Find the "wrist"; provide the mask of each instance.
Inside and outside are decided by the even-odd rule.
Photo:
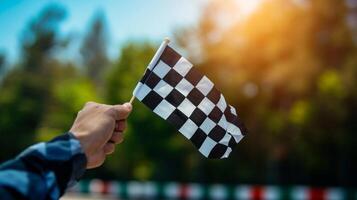
[[[73,157],[72,170],[71,177],[67,185],[67,187],[70,187],[74,185],[83,175],[85,171],[88,159],[83,149],[82,145],[80,141],[73,133],[74,132],[68,132],[67,134],[69,135],[70,139],[70,147],[72,150]]]
[[[68,132],[69,134],[69,136],[70,134],[72,138],[76,139],[79,143],[80,148],[83,154],[85,154],[85,155],[88,160],[89,154],[89,147],[88,142],[85,142],[85,138],[84,135],[86,134],[81,134],[77,131],[73,131],[72,129]]]

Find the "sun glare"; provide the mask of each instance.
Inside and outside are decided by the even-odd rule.
[[[214,15],[214,19],[216,22],[217,29],[215,33],[215,35],[219,35],[220,32],[229,29],[233,25],[238,23],[242,21],[251,15],[259,6],[264,0],[232,0],[227,2],[223,1],[213,1],[213,9],[215,14]],[[216,9],[218,7],[221,9]]]
[[[246,16],[252,13],[259,5],[263,0],[235,0],[237,7],[238,8],[240,13],[242,16]]]

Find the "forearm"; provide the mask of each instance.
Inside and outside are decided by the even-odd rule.
[[[40,143],[30,147],[23,152],[16,158],[7,162],[0,166],[0,192],[1,196],[8,196],[14,199],[22,198],[29,199],[58,199],[64,192],[67,187],[75,183],[85,171],[86,165],[86,158],[82,151],[79,141],[70,134],[67,134],[60,136],[49,142],[45,143]]]

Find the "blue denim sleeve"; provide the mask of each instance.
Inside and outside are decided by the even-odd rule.
[[[6,162],[0,166],[0,195],[1,199],[31,199],[35,200],[50,199],[58,199],[62,196],[66,189],[76,183],[85,171],[87,161],[79,142],[71,133],[66,133],[68,134],[61,135],[46,143],[38,143],[28,148],[14,159]]]

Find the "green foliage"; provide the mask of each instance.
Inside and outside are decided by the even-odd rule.
[[[336,71],[330,70],[321,74],[321,75],[318,81],[318,89],[321,94],[335,98],[343,98],[346,94],[344,90],[344,86],[340,77]]]
[[[50,68],[51,64],[50,57],[60,41],[57,30],[58,26],[64,15],[64,10],[56,6],[49,6],[42,11],[39,16],[30,22],[29,26],[25,29],[24,36],[22,40],[23,46],[22,52],[24,58],[21,64],[7,74],[3,81],[0,89],[1,93],[0,100],[0,117],[1,137],[6,138],[1,140],[1,144],[5,150],[0,153],[0,159],[9,158],[19,151],[35,141],[36,130],[41,122],[45,114],[47,106],[51,97],[51,93],[50,89],[53,83],[51,79],[54,68]]]
[[[135,86],[143,74],[150,60],[154,54],[156,49],[154,45],[148,44],[142,44],[132,42],[128,43],[122,48],[121,53],[119,60],[109,72],[107,76],[107,98],[110,103],[114,103],[128,101]]]
[[[45,100],[42,94],[47,92],[40,81],[36,77],[26,74],[21,71],[14,71],[8,74],[2,84],[0,100],[0,117],[1,137],[5,139],[0,140],[0,144],[4,149],[0,154],[1,159],[9,158],[21,150],[34,141],[34,132],[41,120],[44,109],[43,105]]]
[[[351,177],[356,177],[356,173],[350,170],[352,166],[357,167],[357,163],[349,159],[357,156],[356,152],[351,144],[357,142],[355,135],[356,126],[346,125],[357,123],[350,117],[355,116],[356,105],[354,101],[356,93],[351,84],[357,80],[348,73],[356,74],[356,65],[352,66],[356,61],[356,45],[353,41],[351,28],[346,24],[348,9],[343,1],[330,0],[298,1],[275,0],[263,2],[252,15],[239,21],[230,20],[225,28],[221,28],[221,19],[232,19],[235,15],[230,5],[219,2],[212,2],[205,11],[196,35],[195,40],[199,40],[201,48],[192,53],[201,52],[201,61],[200,68],[212,77],[216,83],[228,97],[229,102],[237,107],[250,132],[248,136],[241,142],[239,152],[249,157],[232,158],[227,162],[226,169],[232,166],[245,172],[237,175],[237,179],[246,179],[255,183],[265,182],[267,176],[269,182],[282,183],[350,184]],[[185,41],[180,37],[180,43],[189,44],[195,42],[191,40]]]
[[[61,77],[56,82],[57,84],[51,89],[53,93],[53,99],[51,103],[47,108],[47,112],[46,116],[42,121],[41,125],[38,130],[37,140],[42,141],[47,141],[57,135],[61,133],[65,132],[69,130],[77,113],[83,106],[87,101],[92,101],[101,102],[97,96],[95,90],[94,84],[88,79],[77,75],[69,79],[65,79]],[[70,70],[64,70],[68,72]]]

